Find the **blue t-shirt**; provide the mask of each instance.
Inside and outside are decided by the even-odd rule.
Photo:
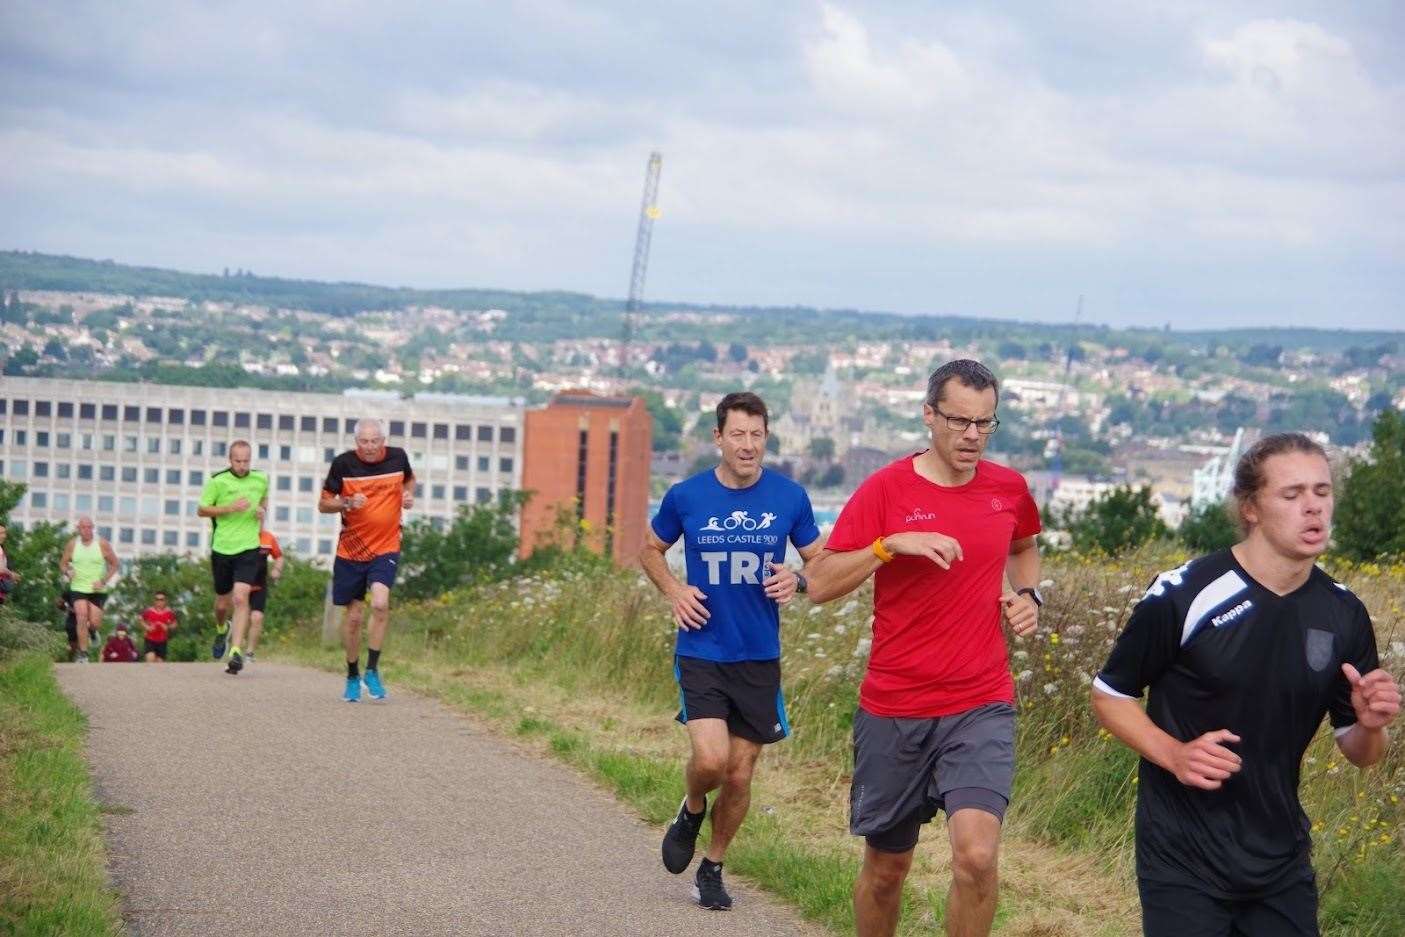
[[[651,527],[662,542],[670,544],[684,537],[687,583],[702,590],[710,616],[702,629],[678,631],[676,654],[719,662],[779,659],[779,605],[765,596],[762,581],[770,574],[766,564],[784,562],[787,538],[799,549],[813,544],[820,535],[807,494],[799,484],[775,472],[763,469],[757,482],[744,489],[730,489],[720,483],[711,469],[673,485],[666,494]]]

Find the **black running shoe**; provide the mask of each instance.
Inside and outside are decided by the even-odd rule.
[[[225,673],[232,675],[236,675],[243,669],[243,658],[240,652],[236,650],[230,655]]]
[[[693,896],[700,907],[710,910],[732,910],[732,900],[723,885],[721,864],[711,862],[705,858],[700,864],[696,874]]]
[[[688,868],[694,855],[696,840],[706,815],[706,801],[705,797],[703,811],[697,814],[688,813],[686,796],[677,815],[668,828],[662,843],[662,855],[663,863],[668,871],[674,874],[680,874]]]
[[[212,646],[212,655],[213,659],[218,660],[224,657],[227,647],[229,632],[227,624],[223,630],[217,630]]]

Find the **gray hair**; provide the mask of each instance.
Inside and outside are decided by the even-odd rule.
[[[354,430],[354,435],[359,436],[363,429],[370,430],[373,428],[382,436],[384,436],[384,429],[383,425],[379,419],[368,417],[363,417],[356,422]]]

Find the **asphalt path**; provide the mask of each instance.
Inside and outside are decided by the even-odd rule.
[[[728,878],[734,911],[706,912],[691,902],[692,870],[676,878],[664,870],[658,857],[661,831],[642,823],[607,793],[560,764],[529,752],[431,700],[391,687],[388,702],[343,703],[338,675],[258,661],[237,677],[226,676],[218,664],[57,665],[58,682],[89,718],[88,758],[105,816],[110,868],[130,933],[139,937],[249,935],[726,935],[730,937],[817,937],[822,932],[763,894]]]

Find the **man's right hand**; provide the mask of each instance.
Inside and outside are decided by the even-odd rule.
[[[367,496],[363,493],[358,492],[343,501],[344,507],[348,510],[355,510],[359,509],[365,505],[367,501]]]
[[[670,593],[671,610],[677,627],[684,631],[701,629],[706,623],[711,614],[705,606],[706,595],[698,588],[690,585],[681,585]]]
[[[1225,728],[1210,732],[1188,742],[1180,743],[1172,754],[1170,770],[1182,784],[1206,790],[1218,790],[1223,782],[1242,769],[1241,757],[1225,746],[1224,742],[1238,743],[1241,738]]]
[[[884,537],[884,546],[891,554],[919,556],[928,558],[943,569],[949,569],[953,562],[964,559],[962,548],[957,540],[941,533],[933,532],[910,531]]]
[[[245,497],[240,497],[230,505],[230,509],[231,513],[238,513],[248,510],[250,506],[250,501]]]

